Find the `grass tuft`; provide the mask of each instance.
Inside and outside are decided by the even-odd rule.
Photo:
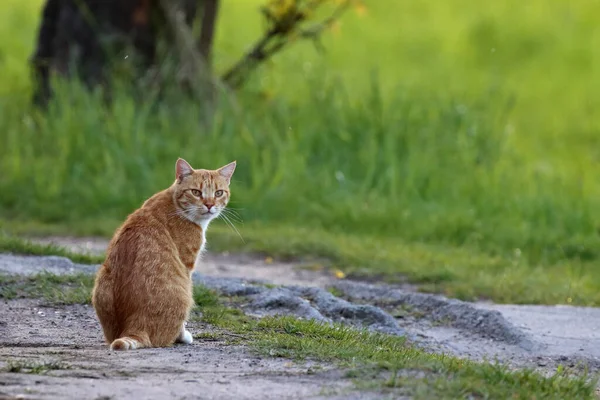
[[[91,293],[94,283],[94,276],[89,274],[72,274],[58,275],[47,272],[43,272],[35,275],[27,276],[4,275],[0,274],[0,299],[10,300],[20,298],[40,298],[52,304],[87,304],[91,303]]]
[[[8,360],[5,368],[6,372],[15,373],[42,374],[46,373],[53,370],[60,370],[71,369],[70,365],[63,362],[53,361],[30,361],[12,360]]]
[[[97,264],[102,263],[104,259],[103,257],[71,252],[61,247],[52,244],[44,245],[39,244],[13,236],[8,235],[0,231],[0,253],[5,252],[28,255],[52,255],[66,257],[77,263],[92,264]]]
[[[219,298],[217,294],[214,290],[208,288],[202,285],[195,285],[193,289],[193,296],[196,306],[203,308],[204,307],[209,307],[216,306],[219,302]]]
[[[530,369],[514,370],[498,363],[474,362],[447,355],[429,353],[415,347],[402,337],[369,332],[337,324],[325,324],[312,320],[301,320],[290,317],[266,317],[259,320],[242,315],[237,311],[221,306],[213,306],[210,311],[204,310],[204,321],[240,335],[242,342],[259,354],[265,356],[291,358],[295,360],[314,360],[331,362],[349,370],[347,376],[353,378],[359,387],[398,389],[407,391],[417,399],[444,398],[488,398],[492,399],[525,398],[563,399],[567,398],[594,399],[595,381],[588,376],[571,375],[561,368],[552,376],[544,376]]]

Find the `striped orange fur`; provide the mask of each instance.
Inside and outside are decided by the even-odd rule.
[[[217,170],[194,170],[183,158],[176,162],[176,180],[170,187],[154,195],[128,217],[124,223],[115,233],[108,247],[106,259],[97,273],[92,298],[93,305],[103,330],[105,338],[113,350],[126,350],[147,347],[165,347],[177,342],[192,343],[192,336],[185,328],[185,322],[193,305],[191,274],[198,258],[205,246],[205,233],[211,220],[219,216],[228,204],[230,197],[229,183],[236,166],[235,161]]]

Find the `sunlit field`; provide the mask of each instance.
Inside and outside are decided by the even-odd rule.
[[[0,7],[0,213],[7,231],[51,229],[109,236],[117,223],[151,194],[171,184],[174,161],[181,155],[196,167],[213,168],[237,158],[238,164],[233,186],[234,205],[244,222],[238,226],[246,244],[223,227],[214,231],[214,248],[244,248],[287,256],[307,254],[327,256],[339,268],[354,274],[375,274],[389,280],[405,276],[429,289],[468,299],[480,297],[509,302],[600,304],[600,220],[600,63],[600,4],[596,1],[508,1],[476,4],[465,0],[365,1],[366,7],[349,11],[323,38],[324,53],[308,42],[293,46],[260,69],[240,93],[235,105],[225,99],[217,108],[211,128],[199,124],[199,106],[181,98],[137,104],[125,93],[116,93],[113,105],[106,108],[97,96],[62,87],[46,116],[31,108],[28,62],[37,32],[41,1],[4,0]],[[225,71],[261,33],[260,1],[224,0],[215,52],[217,71]]]

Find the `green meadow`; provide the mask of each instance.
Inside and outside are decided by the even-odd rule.
[[[217,105],[211,126],[200,124],[201,107],[175,94],[159,101],[149,95],[144,102],[135,102],[125,89],[116,91],[112,105],[105,106],[98,95],[60,84],[47,115],[29,106],[31,86],[27,61],[33,49],[41,0],[4,0],[0,7],[0,228],[9,233],[30,234],[49,232],[110,235],[119,222],[150,195],[172,184],[175,159],[183,156],[195,167],[215,168],[236,158],[232,205],[244,223],[236,223],[244,241],[224,224],[212,226],[208,236],[212,249],[247,250],[283,257],[323,257],[350,276],[369,276],[392,281],[407,279],[427,290],[467,299],[485,298],[500,302],[600,305],[600,73],[600,25],[600,2],[589,0],[575,2],[539,0],[480,3],[463,0],[365,0],[365,9],[351,10],[323,38],[324,53],[310,43],[298,43],[260,68],[233,101],[224,99]],[[260,0],[224,0],[215,51],[216,69],[224,72],[261,33]]]

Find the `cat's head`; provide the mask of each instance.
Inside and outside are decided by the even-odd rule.
[[[230,181],[236,167],[236,161],[232,162],[216,170],[193,169],[188,162],[180,158],[176,162],[176,180],[174,184],[174,201],[180,215],[204,227],[213,219],[217,217],[226,207],[230,198]]]

